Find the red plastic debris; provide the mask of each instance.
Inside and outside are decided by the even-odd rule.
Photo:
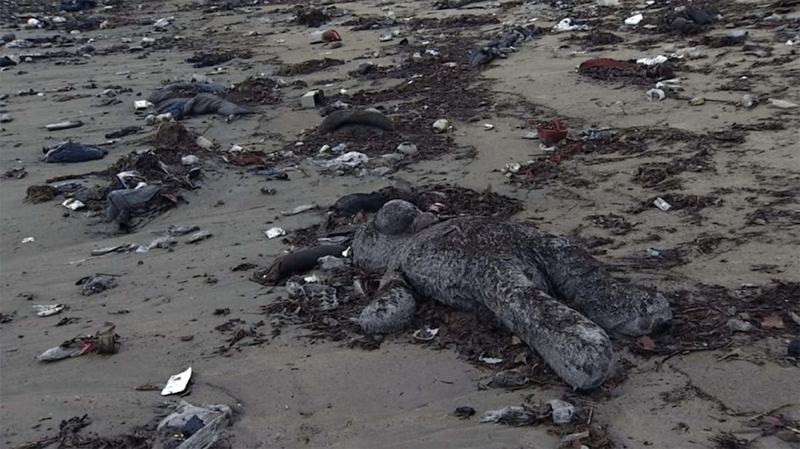
[[[323,41],[328,42],[332,42],[341,41],[341,38],[337,31],[333,30],[326,30],[322,35],[322,37]]]
[[[634,63],[621,61],[609,58],[598,58],[583,62],[579,66],[579,70],[581,72],[593,69],[599,69],[608,68],[626,71],[638,71],[640,68],[638,64]]]
[[[567,136],[567,129],[563,127],[562,123],[559,119],[555,119],[549,122],[545,122],[538,125],[537,130],[540,138],[545,145],[551,145],[561,140]]]
[[[775,328],[780,329],[784,328],[784,324],[781,318],[777,316],[768,316],[763,319],[761,323],[762,327],[767,328]]]

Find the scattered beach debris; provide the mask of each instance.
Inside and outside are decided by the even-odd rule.
[[[56,304],[52,305],[33,305],[32,307],[38,316],[43,317],[51,316],[59,313],[65,310],[66,305],[60,304]]]
[[[173,375],[168,379],[167,383],[160,393],[164,396],[181,393],[185,391],[191,379],[192,373],[192,368],[190,367],[184,371],[177,374]]]

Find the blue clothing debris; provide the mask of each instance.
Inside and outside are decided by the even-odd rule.
[[[61,0],[59,7],[60,10],[71,12],[86,10],[94,8],[96,5],[96,0]]]
[[[102,159],[108,152],[104,149],[96,146],[88,145],[77,142],[68,142],[44,148],[45,154],[45,161],[52,163],[60,163],[83,162],[93,160]]]

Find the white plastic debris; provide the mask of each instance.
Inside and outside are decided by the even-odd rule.
[[[661,64],[668,61],[667,57],[663,55],[656,55],[658,56],[641,58],[636,61],[638,65],[639,64],[650,66]]]
[[[439,332],[439,328],[432,329],[428,326],[424,326],[423,328],[417,330],[413,333],[413,337],[418,340],[423,341],[428,341],[433,340],[438,333]]]
[[[676,78],[674,79],[664,80],[656,83],[655,88],[657,89],[661,89],[665,91],[678,91],[683,90],[680,84],[680,80]]]
[[[304,205],[298,206],[290,210],[280,212],[284,215],[294,215],[310,210],[315,209],[318,207],[314,204],[306,204],[308,205]]]
[[[434,131],[439,132],[446,132],[449,127],[449,121],[445,119],[439,119],[435,121],[433,125]]]
[[[188,156],[183,156],[181,159],[181,164],[185,166],[188,166],[196,164],[199,160],[199,158],[195,155],[186,155]]]
[[[517,163],[507,163],[502,170],[502,173],[507,175],[509,177],[514,174],[518,172],[521,168],[521,164]]]
[[[402,143],[397,146],[397,151],[406,155],[412,155],[417,153],[418,149],[416,145],[409,143]]]
[[[196,140],[196,144],[202,148],[206,149],[210,149],[213,147],[213,143],[209,140],[202,136],[198,136]]]
[[[192,244],[207,239],[213,236],[213,232],[206,230],[202,230],[193,234],[187,239],[186,244]]]
[[[571,421],[575,411],[575,407],[571,404],[567,402],[555,399],[557,400],[552,400],[547,403],[551,407],[552,411],[552,419],[555,424],[569,424]]]
[[[163,396],[184,392],[191,378],[192,373],[192,369],[190,366],[188,369],[178,374],[172,375],[169,379],[166,385],[160,394]]]
[[[279,227],[274,227],[265,231],[265,236],[266,234],[267,238],[272,239],[277,237],[286,235],[286,231],[283,229]]]
[[[317,107],[323,100],[324,98],[322,91],[318,90],[313,90],[306,93],[301,97],[300,102],[302,107],[309,109]]]
[[[81,348],[57,346],[46,351],[37,357],[38,360],[44,362],[50,362],[59,360],[80,355],[81,351]]]
[[[153,106],[154,105],[150,102],[146,100],[136,100],[138,101],[134,101],[135,110],[139,110],[146,109]]]
[[[646,97],[649,101],[656,102],[663,100],[665,97],[665,93],[662,89],[654,88],[655,89],[651,89],[646,92]]]
[[[485,130],[490,130],[494,129],[495,126],[494,125],[489,123],[486,123],[483,125]]]
[[[318,161],[318,163],[323,169],[332,170],[336,170],[345,167],[353,168],[369,161],[369,157],[365,154],[359,152],[351,151],[340,156],[332,160],[322,161]]]
[[[529,131],[522,133],[522,138],[532,140],[539,139],[539,136],[537,132]]]
[[[486,357],[482,355],[478,358],[478,360],[487,364],[494,365],[498,364],[504,361],[500,358]]]
[[[658,197],[653,203],[656,207],[665,212],[671,209],[672,206],[666,201],[662,198]]]
[[[85,204],[79,200],[73,198],[65,200],[61,205],[71,210],[75,211],[84,207],[85,207]]]
[[[768,101],[772,106],[783,109],[788,109],[797,108],[798,104],[783,100],[770,98]]]
[[[643,21],[643,15],[641,14],[636,14],[624,20],[625,25],[632,26],[633,26],[637,25]]]
[[[554,31],[585,31],[589,29],[589,26],[585,24],[574,24],[571,18],[565,18],[553,27]]]
[[[27,238],[22,238],[24,239],[20,242],[23,243],[30,243],[35,242],[35,238],[33,237],[25,237]]]
[[[155,22],[153,26],[156,28],[165,28],[170,25],[170,19],[166,18],[161,18]]]
[[[65,306],[62,304],[56,304],[54,305],[33,305],[32,307],[38,316],[45,317],[57,314],[64,310]]]

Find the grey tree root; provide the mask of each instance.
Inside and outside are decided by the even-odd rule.
[[[558,375],[576,389],[589,389],[599,386],[611,372],[613,355],[607,331],[631,335],[644,335],[672,318],[668,303],[662,295],[638,286],[617,284],[591,255],[561,238],[539,232],[523,224],[502,222],[486,218],[459,218],[432,225],[418,232],[415,224],[422,213],[409,203],[396,200],[386,203],[373,219],[357,231],[353,243],[353,261],[356,266],[386,272],[373,302],[361,312],[359,322],[366,333],[391,333],[408,326],[413,318],[414,294],[468,310],[487,309],[539,354]]]

